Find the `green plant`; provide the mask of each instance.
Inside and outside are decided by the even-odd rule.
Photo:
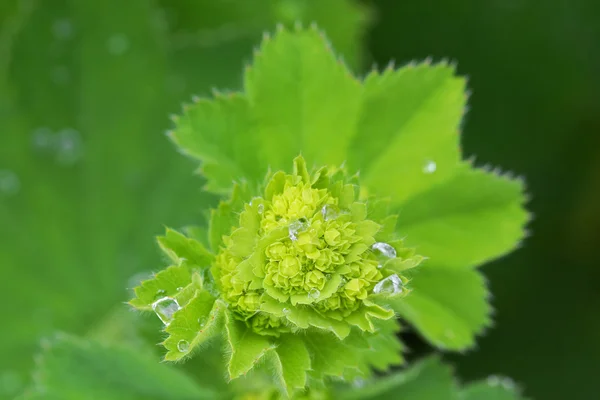
[[[106,398],[164,397],[169,398],[300,398],[511,399],[518,398],[511,381],[492,378],[487,383],[460,387],[436,357],[385,377],[375,375],[403,362],[398,335],[401,320],[411,324],[435,347],[448,350],[464,350],[473,346],[475,336],[490,324],[486,286],[476,267],[513,249],[522,237],[527,214],[523,209],[523,184],[518,180],[476,168],[461,159],[458,132],[466,101],[464,79],[455,76],[453,66],[426,62],[369,74],[363,81],[356,78],[336,59],[316,27],[291,31],[280,28],[273,38],[266,36],[250,67],[246,68],[244,93],[216,94],[212,100],[200,99],[185,108],[170,135],[183,152],[202,161],[202,173],[207,179],[206,190],[227,197],[210,213],[208,226],[187,227],[180,232],[170,229],[157,241],[173,264],[140,284],[130,305],[156,314],[164,324],[166,361],[184,360],[196,352],[231,381],[226,393],[199,388],[164,365],[151,365],[140,347],[136,350],[86,343],[62,335],[47,346],[41,365],[55,364],[53,368],[42,368],[38,383],[47,390],[30,393],[31,398],[55,398],[79,398],[88,386],[68,383],[60,376],[75,368],[63,360],[84,360],[76,374],[86,376],[93,387],[93,372],[99,369],[119,384],[106,388]],[[136,381],[119,381],[119,368],[138,370]],[[174,385],[182,392],[169,392],[167,388]],[[152,391],[143,383],[153,382]]]

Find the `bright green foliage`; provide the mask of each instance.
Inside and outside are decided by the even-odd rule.
[[[461,389],[454,378],[450,367],[441,363],[438,357],[431,357],[415,364],[407,369],[383,378],[366,381],[356,381],[353,388],[342,388],[333,391],[331,398],[343,400],[393,400],[397,399],[418,400],[523,400],[518,391],[510,379],[502,379],[492,376],[485,381],[471,384]]]
[[[192,379],[168,365],[157,363],[155,359],[134,349],[118,346],[110,346],[65,335],[60,335],[55,338],[44,342],[42,352],[36,359],[37,363],[34,375],[34,386],[20,399],[25,400],[75,400],[88,399],[133,400],[161,399],[186,400],[217,399],[217,394],[209,390],[198,387]]]
[[[169,126],[168,116],[193,94],[209,94],[212,86],[241,88],[241,70],[265,30],[271,30],[278,21],[289,27],[297,21],[316,21],[329,32],[332,42],[353,66],[360,65],[363,32],[369,19],[365,9],[354,0],[233,0],[227,1],[147,0],[57,1],[1,0],[0,5],[0,170],[13,171],[21,189],[8,196],[0,195],[0,263],[4,272],[0,290],[5,298],[19,298],[19,308],[4,300],[0,306],[3,324],[11,328],[0,331],[0,398],[9,398],[28,380],[33,352],[40,338],[58,329],[82,333],[128,296],[129,279],[161,262],[154,245],[147,238],[161,233],[163,224],[179,227],[192,222],[203,225],[199,211],[217,203],[215,197],[198,191],[204,180],[192,176],[190,162],[177,154],[163,133]],[[24,287],[32,295],[23,296]]]
[[[202,116],[199,110],[212,106],[224,111],[234,109],[218,106],[225,101],[234,102],[245,114],[218,115],[222,119],[251,121],[236,138],[235,146],[245,149],[245,158],[257,155],[260,165],[245,169],[240,177],[229,174],[231,158],[216,159],[221,149],[206,156],[196,152],[196,157],[205,165],[214,165],[211,181],[221,194],[229,188],[232,179],[244,182],[241,186],[247,189],[246,203],[250,200],[263,172],[283,168],[290,158],[302,151],[308,165],[338,165],[345,160],[348,170],[361,172],[361,197],[388,196],[388,201],[368,211],[368,217],[382,223],[380,230],[396,234],[429,259],[422,268],[411,275],[413,295],[390,302],[394,309],[417,328],[432,344],[445,349],[462,350],[473,345],[475,336],[490,324],[488,297],[484,279],[474,268],[511,251],[523,237],[528,215],[523,209],[523,184],[519,181],[474,167],[461,159],[459,125],[466,106],[465,80],[455,75],[453,66],[443,63],[433,65],[429,63],[411,64],[396,70],[391,67],[382,72],[373,71],[363,80],[355,78],[333,54],[322,34],[315,27],[291,31],[281,29],[272,37],[267,36],[245,74],[245,92],[230,96],[228,101],[221,96],[187,107],[171,135],[183,151],[192,153],[212,137],[220,125]],[[229,209],[237,209],[250,220],[256,208],[243,210],[238,201],[238,206],[224,206],[218,236],[213,238],[213,252],[223,235],[229,235],[223,222]],[[236,250],[242,254],[254,245],[243,232],[237,232]],[[271,297],[286,301],[288,294],[269,289]],[[413,266],[397,260],[396,271]],[[237,261],[230,257],[230,270],[234,270],[243,255]],[[250,260],[241,264],[243,271],[251,271]],[[396,228],[396,212],[399,216]]]
[[[169,335],[162,344],[168,349],[165,360],[180,360],[220,332],[224,336],[228,358],[227,367],[230,379],[239,378],[263,363],[275,371],[279,386],[288,395],[306,386],[308,375],[317,382],[327,376],[340,377],[370,376],[372,367],[383,371],[403,361],[398,351],[402,348],[396,337],[398,327],[391,309],[383,305],[401,298],[408,293],[406,271],[417,266],[423,259],[396,239],[394,231],[395,217],[386,216],[387,203],[362,195],[355,176],[348,176],[343,168],[325,167],[309,172],[302,157],[296,157],[292,175],[279,171],[271,174],[254,197],[248,185],[235,185],[231,200],[222,202],[213,212],[209,232],[216,258],[198,241],[171,230],[158,242],[172,261],[178,262],[143,283],[135,290],[136,298],[129,303],[140,310],[153,310],[165,325],[165,332]],[[210,274],[205,263],[213,259]]]

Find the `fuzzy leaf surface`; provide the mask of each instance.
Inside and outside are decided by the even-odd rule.
[[[169,365],[157,363],[155,359],[131,348],[104,345],[99,343],[65,335],[61,335],[45,343],[34,374],[35,385],[22,396],[22,400],[69,400],[92,399],[131,400],[162,399],[185,400],[217,399],[218,395],[212,391],[199,387],[187,376]]]
[[[490,307],[487,301],[488,293],[483,276],[476,270],[438,267],[432,263],[425,265],[416,272],[410,284],[412,291],[408,296],[397,300],[391,299],[390,304],[401,316],[415,326],[424,337],[434,345],[442,349],[457,350],[468,348],[474,345],[475,335],[481,332],[490,322]]]
[[[409,368],[380,379],[374,379],[366,382],[360,387],[336,391],[334,397],[341,400],[388,400],[399,399],[422,400],[461,400],[450,368],[442,364],[437,357],[432,357],[414,364]]]
[[[225,312],[225,326],[227,338],[227,346],[229,354],[228,365],[229,378],[234,379],[250,371],[269,351],[276,347],[265,337],[255,333],[242,322],[235,319],[230,312]]]
[[[301,337],[290,335],[284,335],[278,341],[278,346],[273,352],[272,362],[284,388],[288,394],[292,393],[295,389],[301,389],[305,387],[307,382],[307,372],[311,367],[311,362],[310,355]]]
[[[399,209],[400,216],[398,226],[400,235],[406,237],[407,245],[416,247],[420,254],[426,255],[433,263],[442,264],[447,267],[462,268],[474,267],[503,255],[515,248],[524,236],[524,226],[529,218],[528,213],[523,209],[524,189],[522,182],[479,169],[473,169],[463,164],[455,176],[407,200]]]

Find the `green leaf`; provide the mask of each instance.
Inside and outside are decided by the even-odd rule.
[[[334,398],[342,400],[388,400],[398,399],[421,400],[460,400],[454,379],[450,368],[442,364],[437,357],[432,357],[414,364],[409,368],[383,378],[357,383],[350,389],[341,389],[335,392]]]
[[[176,120],[176,128],[170,132],[170,136],[183,152],[202,161],[203,165],[202,172],[208,179],[208,183],[203,189],[218,193],[228,193],[231,189],[231,183],[245,177],[257,181],[263,178],[266,168],[264,164],[258,162],[257,153],[250,150],[256,140],[255,124],[251,118],[249,106],[247,100],[240,94],[221,95],[217,94],[214,100],[198,99],[195,103],[184,107],[184,114]]]
[[[227,305],[220,300],[215,301],[215,298],[208,292],[204,290],[200,290],[196,294],[189,302],[173,315],[173,319],[165,329],[169,336],[162,344],[167,350],[165,356],[165,360],[170,361],[176,361],[185,357],[189,357],[196,348],[208,340],[218,335],[223,325],[222,323],[223,313]]]
[[[274,170],[284,169],[300,150],[306,158],[318,164],[341,164],[346,158],[346,149],[353,133],[359,108],[361,87],[359,81],[352,77],[345,65],[337,60],[322,33],[314,27],[306,30],[299,29],[293,32],[281,28],[273,38],[265,37],[251,67],[246,69],[245,88],[252,111],[258,125],[257,150],[261,152],[262,157]]]
[[[272,352],[273,356],[271,361],[276,369],[278,378],[281,380],[281,385],[289,396],[295,389],[301,389],[305,387],[307,380],[307,372],[311,367],[311,358],[301,337],[292,335],[282,335],[278,340],[276,349]]]
[[[191,263],[201,267],[208,267],[212,262],[213,256],[201,243],[174,230],[167,228],[165,236],[158,237],[157,240],[161,248],[174,262],[178,263],[182,261],[182,259],[187,260]]]
[[[250,188],[247,184],[233,184],[231,199],[227,201],[221,201],[216,209],[211,209],[211,216],[209,224],[209,239],[212,250],[216,253],[223,242],[223,236],[227,236],[231,234],[232,227],[239,225],[239,218],[238,214],[243,208],[245,203],[249,202],[252,196]]]
[[[395,319],[388,320],[381,320],[376,322],[376,332],[371,335],[367,335],[366,339],[368,347],[362,351],[362,355],[364,366],[360,368],[364,375],[369,376],[371,367],[383,372],[388,370],[391,366],[401,365],[404,361],[402,354],[404,346],[397,336],[401,328]]]
[[[432,264],[425,265],[416,272],[410,284],[412,291],[407,297],[388,300],[392,307],[405,319],[415,326],[426,339],[439,348],[453,350],[460,350],[474,346],[474,337],[490,324],[490,307],[487,301],[488,293],[484,279],[478,271],[469,269],[460,269],[439,267]]]
[[[464,164],[454,177],[411,198],[401,206],[398,226],[400,234],[406,237],[407,246],[416,247],[419,253],[430,258],[435,264],[442,264],[446,267],[465,268],[476,266],[501,256],[514,249],[524,235],[524,226],[530,216],[523,208],[524,196],[523,182],[477,169],[471,169]]]
[[[258,335],[246,326],[243,322],[236,320],[230,312],[225,312],[225,327],[227,338],[227,345],[229,354],[228,365],[228,372],[231,380],[245,374],[253,368],[269,351],[276,347],[264,336]]]
[[[317,379],[321,379],[322,376],[327,375],[334,377],[339,377],[343,376],[346,369],[357,369],[359,365],[359,355],[354,348],[348,346],[333,335],[317,333],[307,333],[303,338],[310,353],[312,361],[311,366],[311,371]]]
[[[141,310],[152,310],[152,304],[161,297],[175,297],[180,294],[180,289],[192,284],[192,274],[186,263],[181,265],[171,266],[155,275],[153,278],[142,282],[140,286],[136,287],[134,291],[136,296],[134,299],[130,300],[129,304]]]
[[[519,388],[515,386],[514,382],[509,378],[502,378],[495,376],[490,376],[486,381],[478,382],[470,384],[464,388],[461,394],[461,400],[524,400],[524,397],[521,396]]]
[[[390,196],[393,204],[400,204],[406,199],[452,176],[460,160],[459,139],[459,126],[466,102],[464,78],[455,76],[454,68],[445,64],[431,65],[427,62],[416,65],[411,64],[397,70],[389,68],[382,73],[373,72],[365,78],[364,89],[356,135],[351,143],[348,164],[352,169],[361,170],[362,183],[370,187],[374,193],[380,196]],[[423,173],[428,162],[435,162],[436,168],[435,173]]]
[[[179,399],[184,400],[217,399],[218,394],[208,389],[199,387],[188,377],[174,368],[157,362],[154,358],[133,349],[112,345],[112,346],[61,334],[55,338],[42,343],[42,353],[38,356],[34,379],[35,385],[21,398],[29,400],[37,399],[52,400],[106,399],[117,400]]]

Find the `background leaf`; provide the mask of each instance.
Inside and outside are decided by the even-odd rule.
[[[189,377],[165,364],[157,363],[156,359],[139,353],[136,349],[116,346],[108,346],[95,342],[64,335],[60,335],[43,343],[43,352],[38,356],[33,387],[22,399],[59,399],[63,400],[96,399],[132,400],[153,399],[215,399],[219,397],[217,393],[197,386]]]
[[[194,95],[208,95],[212,86],[241,88],[241,69],[265,30],[273,30],[279,20],[290,26],[294,21],[315,22],[331,30],[331,40],[353,65],[359,64],[360,37],[368,20],[364,7],[347,0],[274,2],[262,0],[249,6],[246,1],[223,2],[178,0],[157,2],[108,0],[95,4],[73,0],[43,1],[6,0],[0,6],[0,171],[11,173],[10,195],[5,195],[3,179],[0,197],[0,261],[4,273],[0,289],[5,299],[19,298],[19,308],[3,300],[0,310],[9,329],[0,334],[0,398],[11,398],[27,380],[32,355],[40,338],[57,328],[82,334],[116,305],[130,297],[127,291],[161,264],[159,252],[151,239],[162,232],[164,225],[175,227],[207,224],[201,211],[216,204],[216,198],[200,191],[204,181],[191,173],[194,165],[176,152],[163,133],[169,127],[168,114],[179,109],[179,104]],[[25,285],[31,296],[21,296]]]

